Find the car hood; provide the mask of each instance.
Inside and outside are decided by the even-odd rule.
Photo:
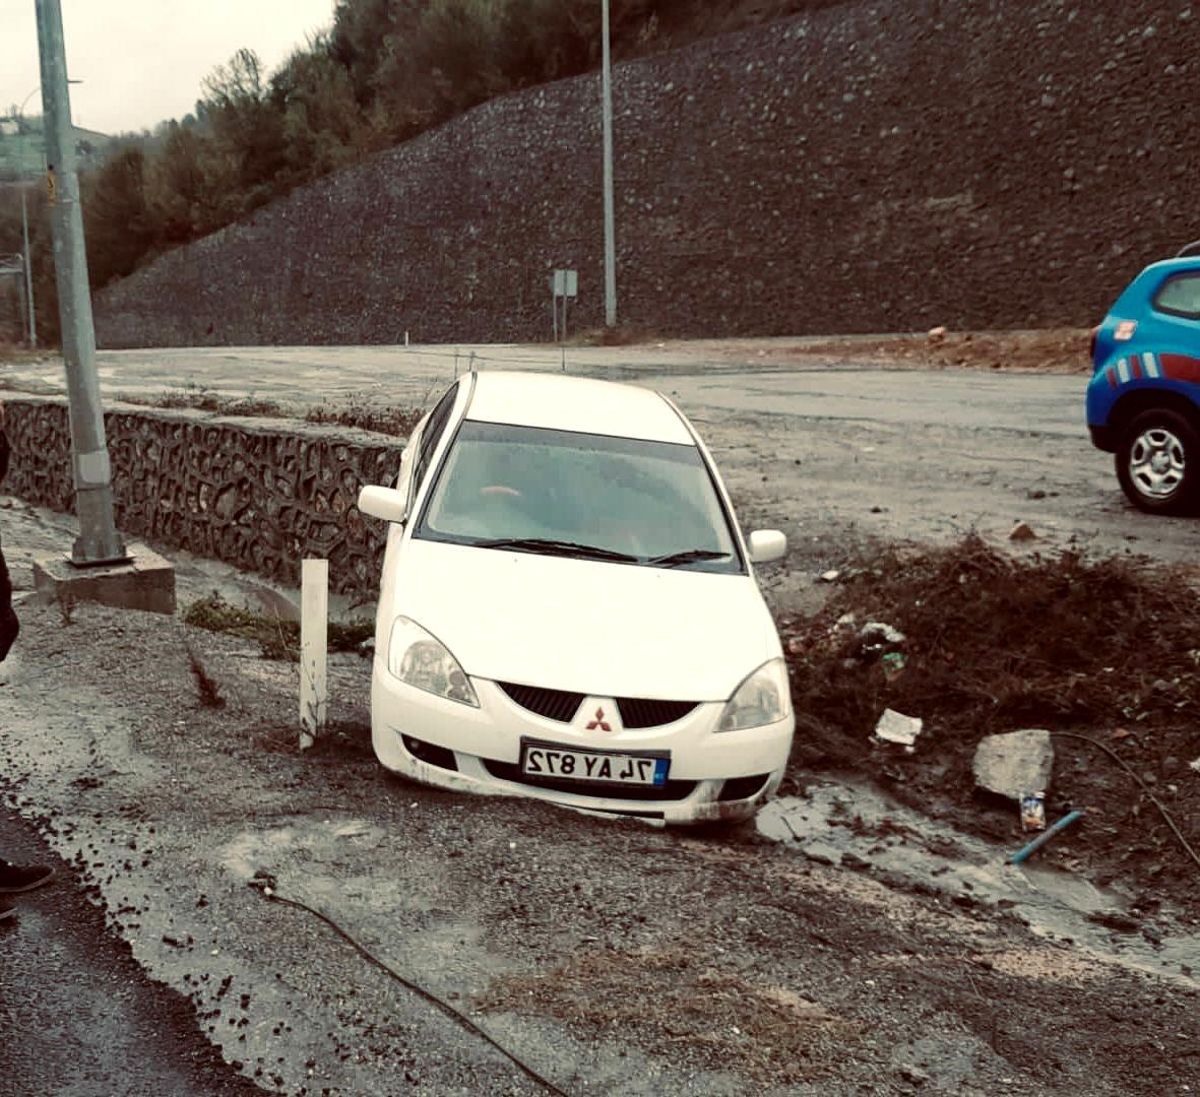
[[[554,688],[596,696],[705,701],[726,700],[749,673],[782,652],[774,624],[755,583],[749,576],[635,566],[472,547],[412,539],[399,554],[393,605],[380,610],[409,617],[435,636],[451,651],[469,676]]]

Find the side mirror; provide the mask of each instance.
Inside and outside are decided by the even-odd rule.
[[[360,490],[357,506],[361,512],[391,523],[403,524],[407,517],[407,500],[405,494],[390,488],[374,485],[367,485]]]
[[[751,533],[749,539],[749,554],[751,563],[758,564],[764,564],[774,562],[783,558],[787,551],[787,541],[784,533],[777,530],[758,530]]]

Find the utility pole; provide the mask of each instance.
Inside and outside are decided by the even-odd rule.
[[[613,128],[612,105],[609,0],[602,0],[602,76],[604,172],[603,176],[604,204],[605,294],[606,326],[611,328],[617,324],[617,307],[615,257],[615,224],[613,183]]]
[[[25,188],[22,184],[21,191],[22,225],[24,268],[29,336],[29,344],[31,349],[36,349],[37,345],[36,323],[34,301],[28,228],[28,220]]]
[[[72,548],[71,562],[80,567],[127,561],[126,549],[114,524],[111,473],[95,363],[95,340],[70,109],[60,0],[36,0],[48,187],[63,350],[69,404],[77,514],[81,531]]]

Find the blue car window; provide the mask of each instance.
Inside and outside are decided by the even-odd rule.
[[[1153,300],[1154,307],[1162,312],[1187,318],[1200,319],[1200,271],[1176,275],[1170,278],[1160,287]]]

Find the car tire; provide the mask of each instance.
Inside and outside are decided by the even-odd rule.
[[[1182,514],[1195,512],[1200,495],[1200,434],[1190,420],[1179,412],[1164,408],[1146,411],[1135,417],[1122,434],[1115,457],[1116,473],[1121,486],[1128,499],[1142,511],[1159,514]]]

